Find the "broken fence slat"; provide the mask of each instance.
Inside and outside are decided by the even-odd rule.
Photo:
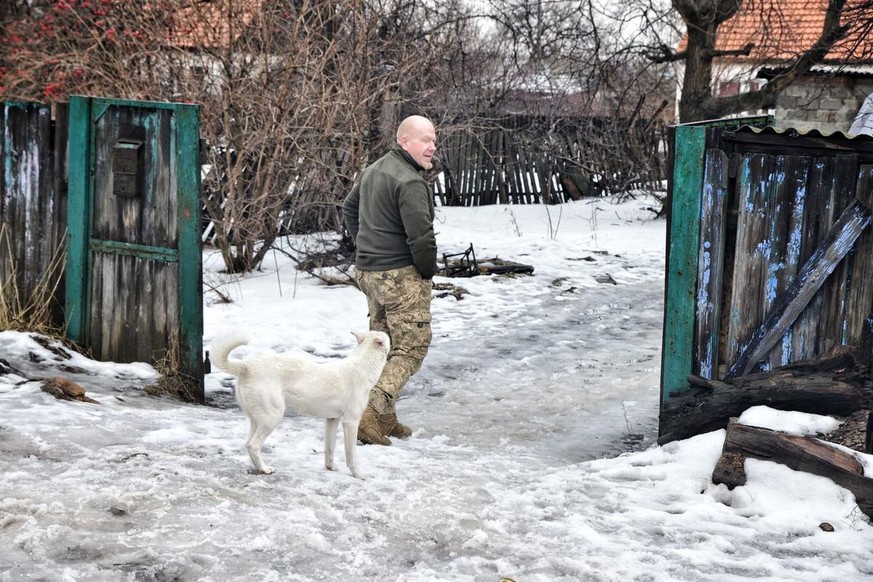
[[[773,310],[758,329],[751,341],[731,367],[726,377],[728,379],[749,373],[781,338],[789,326],[794,322],[828,277],[853,246],[860,235],[871,222],[871,211],[864,205],[855,201],[841,216],[803,267],[800,273],[787,290],[781,302],[775,305]]]
[[[728,167],[729,161],[726,154],[719,150],[711,149],[706,152],[701,208],[700,245],[698,253],[697,312],[695,335],[698,339],[695,365],[700,376],[711,379],[717,374],[715,368],[718,355],[721,292],[723,280],[728,176]]]

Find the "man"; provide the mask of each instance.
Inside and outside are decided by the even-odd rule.
[[[396,143],[389,152],[365,169],[343,204],[343,220],[356,246],[355,282],[367,298],[371,330],[385,331],[391,338],[391,349],[380,379],[371,391],[368,404],[359,426],[358,439],[365,444],[391,445],[390,437],[407,438],[412,430],[397,420],[395,402],[409,378],[420,369],[431,342],[431,280],[437,269],[435,233],[433,228],[434,210],[432,190],[420,173],[431,168],[436,145],[435,128],[429,120],[420,116],[411,116],[402,121],[397,130]]]

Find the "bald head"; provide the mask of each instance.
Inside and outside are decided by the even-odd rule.
[[[398,144],[403,136],[409,136],[426,131],[434,132],[435,130],[433,124],[425,117],[417,115],[412,115],[403,120],[398,127],[396,137]]]
[[[414,115],[403,120],[398,127],[397,134],[397,144],[405,151],[424,169],[430,169],[432,165],[432,157],[436,149],[436,141],[435,128],[431,121],[422,116]]]

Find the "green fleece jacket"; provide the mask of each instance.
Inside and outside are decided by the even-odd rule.
[[[391,150],[363,171],[360,178],[343,203],[343,220],[356,246],[356,268],[366,271],[387,270],[414,265],[424,280],[432,278],[437,269],[433,195],[429,185],[420,174],[423,169],[400,146],[394,146]]]

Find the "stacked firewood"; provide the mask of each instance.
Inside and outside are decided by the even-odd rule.
[[[660,444],[723,428],[727,429],[722,455],[713,472],[713,482],[726,484],[731,489],[745,483],[744,462],[746,458],[762,459],[781,463],[793,469],[826,477],[855,494],[859,509],[873,518],[873,479],[864,475],[864,467],[852,450],[873,454],[873,386],[867,367],[859,364],[852,349],[841,348],[813,360],[795,363],[766,372],[737,377],[727,382],[713,381],[691,375],[689,381],[693,388],[689,393],[671,399],[661,411]],[[736,419],[745,409],[755,405],[838,417],[843,421],[837,430],[820,438],[801,436],[740,424]]]

